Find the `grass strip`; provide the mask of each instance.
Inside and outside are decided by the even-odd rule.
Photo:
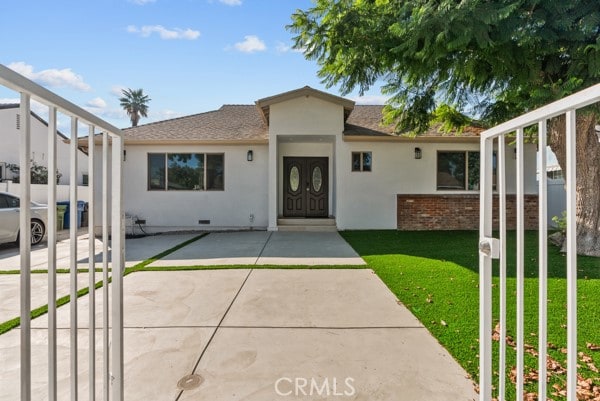
[[[133,266],[124,270],[123,277],[134,272],[143,270],[148,265],[200,239],[209,234],[210,233],[204,233],[160,253]],[[20,324],[20,316],[7,321],[0,323],[0,335],[1,335],[19,326]],[[46,304],[31,311],[31,318],[33,319],[48,313],[48,305]],[[58,298],[56,302],[57,308],[66,304],[70,301],[70,295],[67,295],[60,298]],[[89,293],[89,287],[86,287],[78,290],[77,295],[78,298]],[[100,289],[103,285],[103,281],[100,281],[95,284],[95,289]],[[84,273],[89,272],[89,269],[78,269],[78,273]],[[38,270],[36,271],[32,271],[32,273],[47,273],[47,270]],[[69,273],[69,270],[64,270],[62,268],[60,272]],[[102,272],[102,269],[96,269],[96,271]],[[108,282],[112,282],[112,278],[109,278]],[[5,274],[15,274],[13,273],[2,273]]]
[[[367,265],[247,265],[242,264],[238,265],[207,265],[185,266],[166,266],[148,267],[143,270],[146,271],[183,271],[206,270],[216,270],[239,269],[291,269],[289,270],[298,269],[308,270],[315,269],[313,270],[324,269],[366,269],[371,268]]]
[[[0,270],[0,275],[17,275],[21,273],[20,270],[6,270],[4,271]],[[48,270],[42,269],[34,269],[36,270],[31,270],[31,274],[48,274]],[[58,269],[57,268],[56,273],[61,274],[66,274],[70,273],[70,269]],[[76,270],[79,273],[85,273],[89,272],[89,268],[80,268]],[[95,271],[97,272],[101,272],[104,270],[101,268],[96,268]],[[113,270],[109,268],[109,271]]]

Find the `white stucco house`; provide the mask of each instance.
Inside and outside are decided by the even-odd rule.
[[[10,164],[19,164],[19,151],[20,135],[18,115],[20,111],[19,104],[0,104],[0,182],[14,179],[12,172],[6,167]],[[31,158],[33,162],[44,167],[48,166],[48,123],[35,113],[31,112],[32,116],[31,123]],[[59,184],[67,184],[71,183],[69,155],[69,139],[59,131],[57,131],[57,169],[61,175]],[[76,181],[79,185],[84,185],[88,174],[88,161],[87,154],[79,149],[78,156],[78,167]]]
[[[145,222],[145,229],[152,231],[203,229],[261,229],[276,230],[299,229],[395,229],[414,230],[437,229],[476,229],[478,225],[479,128],[468,128],[460,135],[445,135],[434,129],[415,138],[395,134],[392,126],[382,126],[382,106],[355,105],[354,101],[305,87],[256,101],[254,105],[226,105],[217,110],[125,129],[124,193],[125,213]],[[528,145],[525,154],[525,165],[529,173],[525,181],[528,226],[537,222],[536,145]],[[514,158],[507,162],[508,192],[514,194]],[[515,208],[513,195],[508,197],[509,219]]]

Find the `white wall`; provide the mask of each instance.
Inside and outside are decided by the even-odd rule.
[[[46,204],[48,203],[48,186],[43,184],[31,184],[31,200],[35,202]],[[19,196],[20,196],[21,185],[10,182],[0,182],[0,192],[7,192]],[[69,201],[69,185],[57,185],[57,202],[65,201]],[[90,188],[86,186],[78,186],[78,199],[87,202],[89,199],[89,195],[88,191]]]
[[[146,220],[146,228],[152,231],[187,230],[246,228],[259,228],[263,229],[267,227],[267,165],[268,149],[267,145],[206,146],[130,146],[126,146],[127,157],[123,167],[124,173],[124,205],[125,213]],[[172,153],[224,153],[225,173],[225,191],[147,191],[147,153]],[[247,161],[247,152],[253,149],[254,159],[251,163]],[[197,220],[211,220],[210,225],[200,225]],[[254,214],[254,221],[250,222],[250,214]]]
[[[397,209],[396,194],[478,194],[478,191],[437,191],[436,186],[437,152],[456,150],[479,150],[479,143],[424,143],[417,140],[413,142],[348,142],[338,141],[337,159],[338,189],[336,222],[339,229],[395,229],[397,225],[396,215]],[[535,174],[535,145],[527,145],[525,164],[525,170],[532,173],[525,178],[525,192],[532,194],[537,193]],[[351,172],[351,152],[368,151],[372,152],[372,172]],[[515,183],[515,160],[510,156],[507,161],[507,193],[514,193]],[[417,160],[414,156],[414,147],[422,148],[422,158]],[[509,151],[509,156],[513,153]]]
[[[274,104],[270,106],[270,117],[269,136],[272,140],[277,135],[334,135],[341,134],[344,128],[343,119],[343,106],[325,101],[319,98],[302,96],[297,98]]]
[[[16,128],[16,117],[19,111],[18,107],[9,109],[0,109],[0,140],[2,144],[0,147],[0,162],[5,162],[8,164],[19,164],[19,156],[20,132]],[[33,116],[31,118],[31,159],[35,161],[38,165],[48,166],[48,162],[47,158],[48,152],[48,127]],[[62,174],[59,184],[70,184],[69,144],[64,142],[63,137],[57,136],[57,165],[58,171]],[[87,155],[78,150],[78,172],[77,183],[81,186],[83,179],[83,174],[88,174]]]

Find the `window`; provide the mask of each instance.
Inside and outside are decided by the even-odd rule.
[[[20,202],[19,198],[10,195],[4,194],[0,194],[0,209],[11,208],[18,208]]]
[[[168,190],[175,191],[182,190],[186,191],[201,190],[224,190],[224,154],[184,153],[157,153],[155,154],[148,154],[148,190]]]
[[[372,171],[372,152],[352,152],[352,172],[359,172]]]
[[[89,175],[87,174],[83,174],[82,179],[82,186],[88,186],[89,184]]]
[[[563,177],[562,170],[550,170],[552,171],[547,171],[547,175],[548,179],[557,180],[563,179]]]
[[[479,190],[480,166],[480,153],[477,151],[442,151],[437,153],[437,190]],[[495,189],[496,175],[496,155],[494,152],[493,159],[493,181]]]

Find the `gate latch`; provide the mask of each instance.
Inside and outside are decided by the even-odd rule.
[[[499,259],[500,248],[498,239],[489,237],[485,237],[479,241],[479,251],[483,254],[494,259]]]

